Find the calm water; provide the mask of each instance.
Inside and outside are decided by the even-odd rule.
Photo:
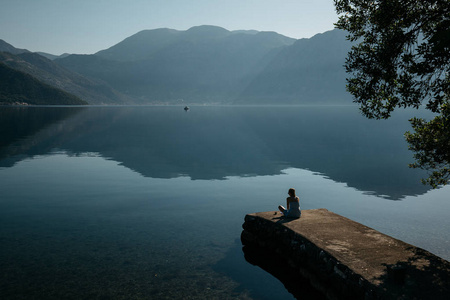
[[[245,260],[239,239],[245,214],[258,211],[275,210],[278,204],[284,203],[288,188],[295,187],[300,195],[302,209],[325,208],[432,252],[450,260],[450,187],[431,190],[419,182],[425,173],[407,168],[413,157],[403,139],[411,112],[402,111],[387,121],[365,120],[355,107],[194,107],[186,113],[181,107],[129,107],[45,108],[35,107],[21,108],[1,107],[0,116],[0,299],[148,299],[288,299],[293,297],[276,278]]]

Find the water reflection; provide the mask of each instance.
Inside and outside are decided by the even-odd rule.
[[[406,195],[424,194],[428,189],[419,182],[426,174],[418,170],[411,170],[406,165],[412,161],[412,157],[403,138],[403,133],[410,128],[407,115],[400,115],[388,121],[370,121],[359,115],[356,107],[194,107],[187,113],[180,107],[107,107],[71,108],[34,108],[22,109],[4,108],[0,110],[3,124],[11,124],[2,132],[0,147],[0,167],[10,167],[16,162],[35,155],[44,155],[61,150],[72,155],[83,155],[87,153],[97,153],[102,156],[116,161],[146,177],[159,178],[174,178],[184,174],[192,179],[224,179],[229,176],[275,175],[290,167],[306,169],[323,174],[335,181],[342,182],[359,190],[392,199],[399,199]]]
[[[82,111],[82,107],[22,107],[10,107],[0,106],[0,159],[4,159],[16,155],[23,157],[33,156],[37,154],[47,153],[53,144],[52,137],[57,135],[54,133],[59,130],[67,130],[58,124]],[[9,165],[4,161],[0,162],[2,166],[8,165],[9,166],[13,165],[14,159]],[[44,144],[46,141],[48,145],[47,150]]]

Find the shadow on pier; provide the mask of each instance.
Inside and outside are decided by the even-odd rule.
[[[244,246],[242,249],[246,261],[251,264],[259,267],[279,280],[283,284],[287,291],[293,295],[297,299],[328,299],[322,293],[317,290],[310,284],[309,280],[301,276],[298,271],[293,268],[291,268],[286,260],[275,253],[266,250],[262,248],[251,246]]]

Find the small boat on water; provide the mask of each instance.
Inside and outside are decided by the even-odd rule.
[[[185,106],[184,109],[186,111],[188,111],[190,108],[187,106]]]

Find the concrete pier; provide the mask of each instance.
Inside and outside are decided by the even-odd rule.
[[[279,212],[263,212],[246,215],[241,238],[244,248],[257,249],[281,258],[285,267],[307,279],[312,285],[329,299],[450,299],[450,263],[424,250],[391,237],[325,209],[303,210],[301,219],[284,219]]]

